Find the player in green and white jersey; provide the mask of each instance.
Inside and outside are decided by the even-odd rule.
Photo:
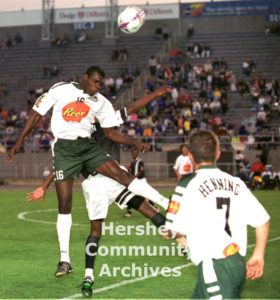
[[[216,161],[220,155],[218,138],[211,131],[205,130],[198,130],[191,135],[189,141],[189,155],[194,166],[195,172],[180,181],[172,196],[168,211],[166,224],[167,228],[187,235],[192,262],[198,266],[198,277],[196,286],[192,297],[203,299],[225,299],[239,298],[246,276],[253,279],[260,277],[263,273],[265,249],[269,230],[269,216],[264,208],[241,180],[226,173],[217,168]],[[256,243],[253,254],[246,264],[243,257],[246,253],[247,243],[247,225],[255,226],[256,238]]]
[[[147,183],[141,181],[128,172],[120,168],[119,164],[94,140],[90,139],[93,128],[92,124],[98,119],[105,136],[115,142],[135,147],[144,152],[149,150],[149,146],[145,144],[136,142],[119,134],[114,128],[120,124],[119,118],[110,102],[99,93],[104,83],[105,73],[99,66],[92,66],[86,71],[80,83],[57,83],[46,93],[39,97],[34,106],[26,124],[17,141],[10,151],[7,157],[7,162],[11,162],[15,154],[19,152],[25,138],[38,123],[43,115],[52,108],[53,110],[51,122],[51,127],[55,140],[52,146],[54,166],[55,181],[59,210],[57,222],[57,229],[59,240],[61,257],[55,276],[61,276],[72,272],[72,267],[69,256],[69,248],[70,230],[72,223],[71,211],[72,207],[72,190],[74,178],[78,176],[82,169],[91,174],[95,171],[114,180],[127,187],[130,192],[151,200],[167,209],[169,201]]]

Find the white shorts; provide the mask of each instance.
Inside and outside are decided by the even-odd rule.
[[[85,199],[88,212],[88,216],[90,220],[105,219],[107,215],[109,206],[114,202],[122,209],[127,207],[127,202],[136,195],[130,192],[129,192],[125,186],[120,184],[116,181],[108,177],[104,176],[100,174],[93,175],[95,176],[90,176],[82,182],[82,187]]]

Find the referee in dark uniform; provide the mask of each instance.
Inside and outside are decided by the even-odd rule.
[[[142,160],[139,156],[139,152],[137,148],[135,148],[135,147],[131,149],[132,160],[130,164],[130,171],[133,175],[139,179],[144,180],[145,180],[144,164]],[[126,217],[131,217],[133,216],[131,208],[127,207],[127,213],[123,216]]]

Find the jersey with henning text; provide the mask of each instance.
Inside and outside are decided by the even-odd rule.
[[[93,96],[86,94],[80,87],[78,83],[73,82],[69,83],[56,83],[49,91],[38,98],[33,107],[33,109],[41,115],[44,115],[53,107],[51,122],[51,127],[54,137],[58,138],[74,140],[78,137],[90,137],[93,130],[93,125],[96,117],[103,128],[119,126],[120,122],[119,118],[109,100],[99,93],[97,93]]]
[[[203,166],[182,180],[176,188],[171,200],[168,210],[166,224],[167,228],[187,235],[187,238],[193,263],[197,265],[205,259],[214,258],[218,259],[227,257],[239,251],[241,255],[245,256],[247,245],[247,225],[254,227],[261,226],[269,220],[269,215],[263,207],[247,187],[240,179],[220,170],[215,166]]]

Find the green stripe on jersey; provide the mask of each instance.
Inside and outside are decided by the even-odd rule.
[[[183,194],[178,192],[174,191],[173,195],[177,195],[181,197],[182,195],[183,197]]]
[[[190,182],[196,175],[196,173],[191,173],[193,174],[188,174],[183,176],[183,177],[180,181],[178,185],[178,186],[186,188],[187,186]]]
[[[166,218],[166,222],[173,223],[173,220],[169,219]]]

